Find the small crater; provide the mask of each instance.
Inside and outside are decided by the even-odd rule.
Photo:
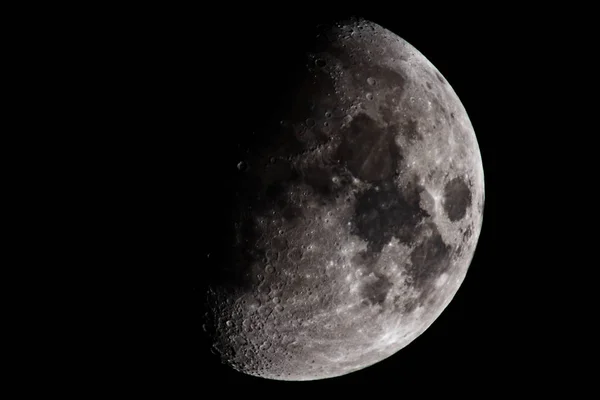
[[[272,345],[268,342],[266,341],[264,342],[263,342],[259,348],[260,350],[264,351],[270,348],[271,346]]]
[[[237,163],[237,169],[242,172],[247,170],[248,168],[247,162],[241,161]]]
[[[278,252],[272,249],[267,249],[265,253],[265,256],[268,261],[277,261],[279,256]]]
[[[439,81],[443,84],[447,83],[446,82],[442,75],[440,73],[436,72],[436,76]]]

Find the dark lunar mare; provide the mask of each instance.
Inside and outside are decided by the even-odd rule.
[[[415,231],[419,222],[428,215],[426,211],[420,208],[417,196],[413,193],[407,193],[410,189],[405,192],[398,189],[394,183],[382,182],[378,189],[372,188],[366,190],[358,196],[352,222],[353,232],[367,242],[369,253],[379,253],[386,244],[394,237],[406,244],[410,244],[414,241]]]
[[[365,114],[358,114],[352,121],[348,128],[341,130],[342,141],[336,152],[338,161],[350,171],[354,177],[372,183],[383,181],[391,181],[402,159],[402,155],[399,148],[394,141],[395,128],[381,127],[371,118]]]
[[[470,189],[466,182],[461,177],[457,177],[447,182],[444,188],[444,209],[450,220],[454,222],[461,220],[466,215],[467,209],[471,206],[472,198],[472,194]]]

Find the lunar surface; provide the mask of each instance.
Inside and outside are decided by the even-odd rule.
[[[276,380],[314,380],[344,375],[379,362],[402,349],[425,331],[450,303],[464,279],[472,259],[481,230],[484,201],[484,179],[482,161],[474,130],[466,111],[448,81],[419,51],[395,34],[374,23],[356,18],[319,28],[312,51],[307,53],[298,84],[279,100],[281,112],[273,122],[261,127],[256,137],[249,138],[239,161],[233,166],[236,176],[232,184],[231,228],[226,252],[211,255],[211,279],[205,292],[206,302],[202,313],[204,334],[210,339],[213,352],[234,369],[247,374]]]

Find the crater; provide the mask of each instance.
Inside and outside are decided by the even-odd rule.
[[[439,81],[443,84],[447,83],[446,82],[442,75],[438,72],[436,72],[436,76]]]
[[[364,73],[365,75],[370,76],[377,85],[386,88],[390,88],[397,93],[396,96],[400,97],[404,90],[406,83],[406,77],[401,73],[392,69],[386,68],[382,68],[378,66],[369,66]],[[356,87],[365,86],[365,79],[361,79],[355,82]]]

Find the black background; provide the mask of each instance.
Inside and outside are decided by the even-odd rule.
[[[554,166],[538,163],[529,146],[542,134],[530,117],[553,112],[552,105],[536,106],[539,84],[546,76],[538,61],[544,45],[534,15],[503,8],[445,10],[430,6],[417,10],[380,5],[356,8],[318,5],[241,6],[232,4],[188,10],[143,9],[124,12],[117,29],[105,24],[97,39],[103,44],[103,33],[111,35],[110,58],[97,60],[105,73],[98,75],[98,86],[119,87],[114,105],[108,107],[127,116],[127,124],[111,127],[113,150],[122,154],[126,167],[116,171],[123,191],[134,194],[118,206],[128,215],[120,235],[139,235],[124,244],[144,256],[130,260],[139,272],[136,283],[146,293],[135,299],[126,319],[137,332],[115,339],[126,371],[120,379],[137,381],[144,390],[164,389],[202,396],[210,391],[244,393],[245,388],[263,390],[333,388],[351,394],[350,384],[367,384],[372,388],[396,388],[398,395],[510,390],[537,381],[531,374],[552,357],[539,349],[546,338],[533,333],[543,305],[532,297],[526,278],[538,267],[531,247],[532,193],[537,193],[542,182],[531,177]],[[466,279],[451,304],[424,334],[399,353],[366,369],[338,378],[303,383],[272,381],[245,375],[218,364],[201,338],[198,289],[202,285],[206,256],[218,241],[223,205],[227,203],[228,183],[239,159],[237,144],[249,140],[253,126],[272,111],[290,74],[286,64],[302,56],[308,27],[318,22],[359,15],[384,26],[412,44],[439,69],[461,99],[474,127],[481,150],[485,177],[485,207],[481,237]],[[544,152],[543,143],[537,142],[536,152]]]

